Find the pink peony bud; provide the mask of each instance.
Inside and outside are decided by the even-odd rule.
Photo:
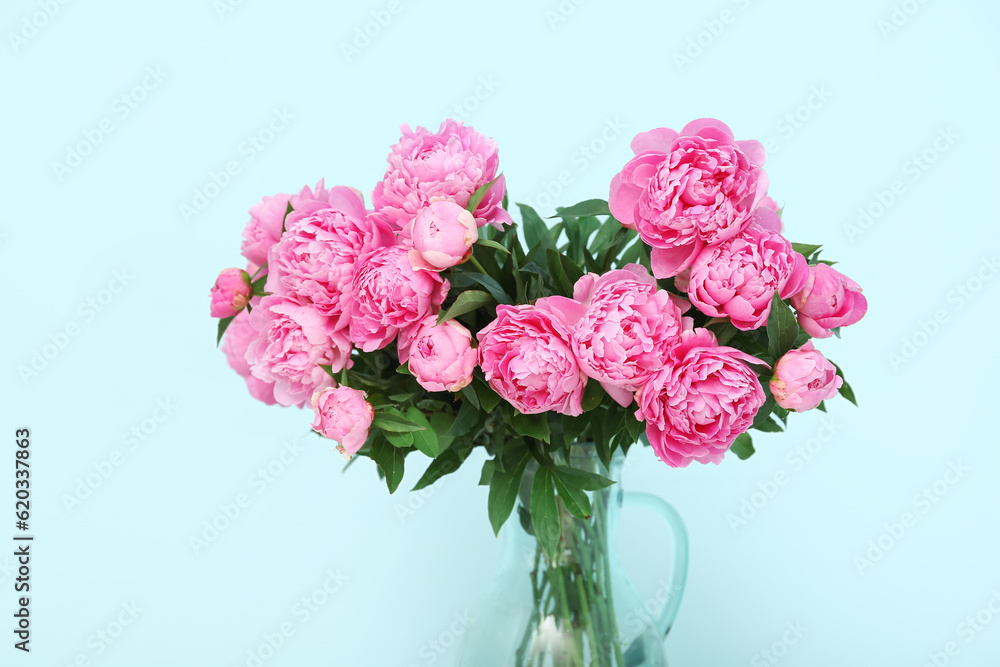
[[[420,385],[429,391],[445,391],[456,392],[471,383],[478,354],[471,344],[471,334],[466,327],[453,319],[437,325],[437,316],[430,315],[414,328],[414,334],[408,337],[407,346],[400,339],[400,363],[409,363],[409,369]]]
[[[837,375],[835,367],[809,342],[799,348],[791,350],[781,357],[774,367],[775,373],[769,383],[771,391],[778,405],[788,410],[802,412],[813,409],[821,402],[835,396],[843,383],[843,379]]]
[[[364,392],[345,386],[327,388],[313,394],[312,401],[315,417],[312,428],[328,438],[339,442],[337,449],[349,460],[364,444],[367,439],[374,414],[373,406],[368,403]]]
[[[478,230],[474,216],[464,208],[452,201],[441,200],[432,203],[420,211],[411,224],[410,231],[413,247],[410,253],[410,258],[415,268],[422,268],[438,271],[457,265],[467,260],[472,255],[472,247],[478,239]]]
[[[211,316],[218,318],[232,317],[245,308],[251,296],[250,276],[246,271],[236,268],[230,268],[222,271],[219,275],[211,292]]]
[[[810,267],[810,272],[804,287],[791,298],[791,303],[798,313],[798,320],[803,329],[811,336],[817,338],[826,338],[832,336],[832,329],[853,324],[861,320],[867,310],[867,302],[859,285],[828,265],[821,263]]]

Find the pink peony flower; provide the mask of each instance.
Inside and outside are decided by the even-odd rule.
[[[763,362],[733,348],[717,346],[715,336],[705,328],[682,333],[682,342],[673,348],[667,365],[639,390],[636,398],[639,406],[635,417],[646,421],[646,435],[657,456],[671,467],[685,467],[693,461],[719,463],[737,436],[751,426],[756,413],[765,400],[763,389],[754,373],[746,364]]]
[[[247,347],[246,360],[254,376],[266,382],[274,383],[274,397],[279,404],[286,406],[296,405],[302,406],[316,390],[330,386],[332,378],[321,366],[331,366],[332,372],[338,372],[350,363],[350,342],[342,331],[337,331],[331,318],[325,317],[310,305],[303,305],[288,296],[272,295],[263,298],[250,314],[249,322],[259,336]]]
[[[221,346],[230,367],[245,379],[248,390],[252,397],[269,405],[275,404],[273,383],[265,381],[253,376],[249,365],[246,360],[246,350],[259,336],[258,332],[249,324],[249,313],[243,311],[235,317],[226,330]]]
[[[471,333],[459,322],[452,319],[437,325],[437,315],[429,315],[414,328],[412,335],[408,337],[408,345],[399,349],[400,363],[409,364],[409,369],[419,384],[429,391],[437,392],[444,391],[456,392],[471,383],[477,358],[476,350],[471,345]]]
[[[363,351],[368,352],[385,347],[400,334],[405,335],[428,315],[436,313],[447,295],[450,284],[434,272],[415,270],[412,266],[406,249],[400,245],[375,250],[358,261],[352,283],[350,338]],[[407,343],[405,339],[400,341],[401,347]]]
[[[535,414],[552,411],[571,416],[582,415],[582,398],[587,379],[572,351],[570,330],[563,311],[579,309],[579,304],[563,297],[548,297],[538,300],[534,305],[498,306],[496,319],[479,332],[478,362],[492,388],[523,414]]]
[[[635,156],[612,181],[609,202],[611,212],[625,226],[636,230],[644,242],[653,247],[651,258],[654,276],[660,278],[676,275],[690,264],[705,244],[712,245],[733,238],[749,224],[752,213],[767,190],[767,178],[762,168],[765,156],[763,147],[756,141],[735,141],[729,126],[713,119],[700,119],[687,124],[680,132],[662,128],[639,134],[631,141]]]
[[[243,231],[243,242],[241,248],[241,253],[255,268],[264,264],[267,260],[268,252],[271,246],[278,241],[281,234],[282,226],[291,196],[287,194],[279,194],[272,197],[265,196],[263,201],[252,206],[249,212],[251,217]]]
[[[603,275],[587,274],[575,284],[574,298],[586,305],[586,311],[572,330],[573,349],[583,371],[590,377],[600,382],[607,392],[621,405],[628,406],[633,400],[632,394],[656,372],[663,367],[670,348],[679,341],[683,326],[681,311],[667,291],[657,289],[655,279],[641,265],[631,264],[622,269],[609,272]]]
[[[857,323],[867,312],[867,302],[859,285],[828,265],[821,263],[810,267],[809,276],[803,288],[791,298],[791,303],[798,313],[798,320],[803,329],[811,336],[818,338],[825,338],[832,335],[832,329]]]
[[[234,316],[245,308],[251,296],[252,291],[250,283],[250,275],[241,269],[235,268],[228,268],[220,272],[211,291],[211,306],[210,313],[213,318],[225,318]]]
[[[808,341],[804,346],[789,351],[779,359],[774,368],[774,375],[768,384],[778,405],[788,410],[802,412],[813,409],[821,402],[835,396],[843,383],[843,379],[836,373],[836,368]]]
[[[392,147],[388,160],[389,166],[383,180],[373,189],[373,205],[377,214],[400,232],[429,203],[447,198],[465,208],[476,189],[496,178],[499,160],[496,143],[458,121],[446,119],[435,134],[420,126],[414,133],[407,124],[401,127],[402,136],[400,142]],[[505,190],[505,178],[500,176],[475,210],[475,217],[478,227],[490,224],[499,229],[505,224],[513,224],[510,216],[502,207]]]
[[[350,459],[366,442],[371,424],[374,418],[374,411],[372,405],[368,403],[364,392],[345,386],[325,388],[313,394],[312,401],[315,417],[312,428],[328,438],[339,442],[337,448],[346,459]]]
[[[692,303],[702,312],[712,317],[727,317],[736,328],[744,331],[758,328],[766,323],[770,310],[772,297],[776,291],[782,299],[790,297],[802,288],[808,276],[808,266],[804,257],[793,250],[790,243],[779,234],[768,231],[757,225],[751,225],[741,235],[723,244],[705,248],[697,257],[692,265],[687,292]]]
[[[270,248],[279,240],[282,232],[282,225],[291,222],[296,216],[301,217],[323,208],[339,208],[339,203],[345,188],[339,187],[326,189],[322,178],[313,189],[305,185],[296,195],[281,194],[265,198],[250,209],[251,218],[244,229],[241,253],[253,266],[254,270],[266,262]],[[289,203],[293,206],[295,212],[286,214]],[[266,273],[266,268],[261,274]]]
[[[337,329],[347,328],[350,320],[350,311],[345,310],[357,260],[361,256],[378,248],[395,244],[395,236],[387,224],[367,216],[362,199],[353,189],[338,186],[327,191],[330,208],[321,208],[311,213],[297,212],[289,215],[285,234],[270,250],[268,260],[269,275],[265,288],[266,292],[293,296],[303,304],[312,304],[322,315],[332,318]]]
[[[410,252],[410,258],[414,267],[437,271],[443,270],[457,265],[467,260],[473,252],[472,248],[478,239],[478,230],[475,219],[471,213],[452,201],[443,200],[433,202],[419,212],[414,220],[408,224],[403,236],[411,239],[413,247]]]

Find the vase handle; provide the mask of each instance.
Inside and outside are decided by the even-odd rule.
[[[674,556],[667,599],[658,619],[656,626],[661,636],[667,636],[680,605],[684,590],[688,565],[688,542],[686,530],[681,518],[675,509],[660,497],[647,493],[625,491],[623,495],[623,506],[629,506],[645,508],[661,516],[669,526],[673,536],[674,546]]]

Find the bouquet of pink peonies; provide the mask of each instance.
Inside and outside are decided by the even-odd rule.
[[[827,338],[863,318],[867,305],[860,286],[820,258],[820,246],[792,243],[782,235],[781,211],[769,196],[763,149],[758,141],[736,141],[725,123],[702,118],[677,131],[661,128],[636,135],[631,145],[635,155],[611,181],[609,200],[592,199],[558,210],[549,225],[529,206],[519,205],[521,225],[511,219],[496,143],[461,123],[447,119],[437,132],[404,126],[368,208],[358,189],[324,184],[266,198],[251,208],[241,247],[248,267],[223,270],[212,291],[211,315],[220,319],[218,335],[231,366],[245,379],[251,395],[265,403],[312,408],[314,431],[334,441],[345,457],[371,458],[392,493],[401,482],[406,456],[417,451],[433,460],[414,488],[423,488],[459,468],[477,446],[488,453],[481,483],[490,485],[488,515],[496,532],[512,513],[529,460],[550,471],[532,483],[528,521],[548,556],[555,555],[564,525],[559,512],[586,518],[592,510],[586,493],[611,483],[599,474],[567,465],[574,443],[589,442],[607,467],[614,453],[642,440],[670,467],[720,462],[728,451],[744,460],[755,452],[748,430],[781,431],[790,413],[819,408],[838,393],[855,402],[841,371],[813,346],[812,338]]]

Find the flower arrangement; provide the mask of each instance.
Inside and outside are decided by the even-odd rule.
[[[370,457],[392,493],[402,480],[406,456],[418,452],[433,459],[415,488],[423,488],[459,468],[477,446],[488,452],[480,484],[489,485],[488,516],[496,532],[512,513],[529,460],[546,470],[531,487],[530,521],[547,555],[555,555],[563,528],[560,511],[582,518],[592,513],[587,493],[611,484],[603,475],[569,466],[569,451],[578,442],[590,442],[607,467],[614,453],[642,440],[670,467],[720,462],[728,451],[743,460],[755,452],[749,431],[781,432],[790,413],[820,408],[838,393],[855,402],[841,371],[812,344],[863,318],[867,305],[860,286],[820,258],[821,246],[793,243],[784,238],[781,212],[768,192],[764,150],[758,141],[737,141],[727,125],[702,118],[677,131],[661,128],[636,135],[631,144],[634,155],[611,181],[608,201],[595,199],[558,209],[549,225],[530,207],[519,203],[520,226],[511,217],[496,143],[458,121],[446,120],[437,132],[405,126],[368,206],[354,187],[318,185],[266,198],[251,208],[241,250],[248,266],[223,270],[210,294],[222,349],[254,398],[269,404],[312,408],[314,432],[334,441],[345,457]]]

